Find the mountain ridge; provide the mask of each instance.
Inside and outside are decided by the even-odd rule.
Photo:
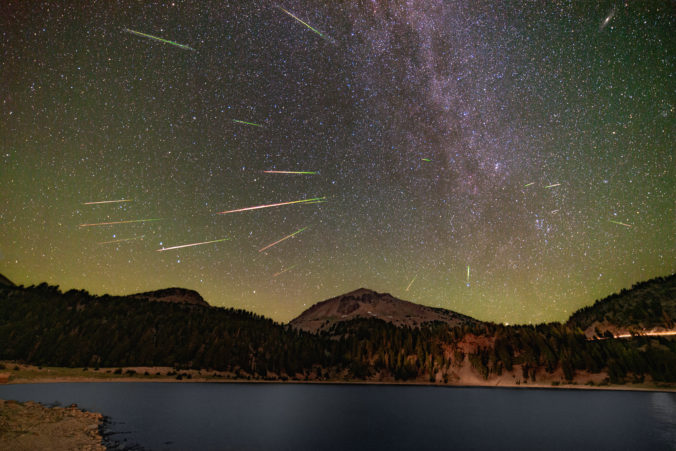
[[[477,325],[483,322],[451,310],[430,307],[399,299],[388,293],[380,293],[363,287],[349,292],[314,304],[288,323],[292,327],[309,332],[316,333],[327,331],[338,323],[360,318],[377,318],[399,327],[418,327],[436,322],[446,323],[450,328],[470,324]]]

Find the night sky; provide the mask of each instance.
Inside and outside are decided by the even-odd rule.
[[[577,308],[640,281],[676,271],[675,212],[676,176],[674,168],[676,19],[672,2],[467,1],[257,2],[146,2],[134,1],[50,2],[19,0],[0,6],[0,272],[18,284],[50,283],[100,294],[123,294],[175,286],[198,290],[211,305],[242,308],[286,322],[314,303],[364,286],[422,304],[451,309],[483,320],[517,323],[563,320]],[[320,200],[225,214],[218,212],[314,198]],[[162,248],[226,239],[219,242],[157,252]],[[155,221],[85,226],[81,224],[155,219]],[[265,170],[317,172],[313,174],[267,174]],[[183,47],[141,36],[131,30],[173,41]],[[263,248],[305,227],[303,231],[259,253]]]

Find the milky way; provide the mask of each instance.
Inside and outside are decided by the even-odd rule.
[[[3,7],[0,130],[0,273],[26,286],[43,281],[98,293],[124,294],[174,286],[198,290],[211,305],[241,307],[285,322],[313,303],[363,286],[423,304],[448,308],[485,320],[516,323],[562,320],[577,308],[634,283],[676,271],[674,212],[674,18],[671,2],[459,2],[414,0],[406,2],[101,2],[80,6],[51,2],[12,2]]]

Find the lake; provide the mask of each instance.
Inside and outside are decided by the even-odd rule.
[[[110,416],[111,439],[120,442],[122,447],[136,446],[147,449],[292,450],[481,450],[485,449],[542,450],[676,450],[676,393],[579,390],[404,386],[199,383],[106,383],[0,385],[0,398],[64,405],[75,403],[82,408]]]

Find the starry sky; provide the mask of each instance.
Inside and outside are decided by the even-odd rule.
[[[676,176],[674,168],[676,20],[672,2],[562,1],[446,1],[438,0],[323,2],[301,0],[192,2],[122,1],[65,2],[20,0],[4,2],[0,17],[0,272],[18,284],[50,283],[100,294],[125,294],[175,286],[198,290],[211,305],[245,309],[286,322],[314,303],[364,286],[424,305],[451,309],[483,320],[518,323],[564,320],[576,309],[637,282],[676,271],[675,212]],[[319,200],[224,214],[218,212],[315,198]],[[273,174],[269,171],[316,171],[312,174]],[[210,244],[159,251],[171,247],[218,240]],[[85,226],[81,225],[151,219],[154,221]],[[162,38],[182,46],[141,36],[133,31]]]

